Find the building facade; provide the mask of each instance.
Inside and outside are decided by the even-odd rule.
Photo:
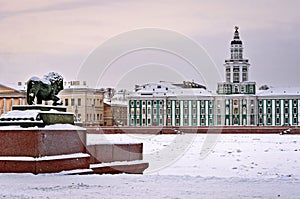
[[[127,124],[127,97],[130,93],[125,89],[117,91],[111,92],[108,91],[111,89],[104,89],[108,92],[105,96],[104,103],[104,125],[107,126],[126,126]]]
[[[129,96],[128,103],[128,124],[131,126],[227,126],[246,126],[267,125],[265,126],[299,125],[300,105],[300,87],[290,88],[271,88],[267,90],[259,90],[257,93],[256,83],[253,81],[249,81],[249,74],[250,64],[249,60],[244,58],[243,53],[244,49],[243,44],[240,38],[238,27],[235,27],[233,39],[230,44],[230,59],[226,59],[224,64],[225,74],[225,81],[217,84],[217,90],[215,95],[206,90],[205,86],[200,85],[193,82],[183,82],[183,84],[177,84],[166,82],[162,82],[142,85],[136,88],[136,92]]]
[[[57,95],[62,99],[63,105],[67,107],[67,112],[73,112],[78,120],[82,122],[84,126],[95,126],[104,125],[104,102],[103,104],[104,96],[104,89],[99,89],[89,88],[84,80],[83,82],[77,81],[72,81],[64,84],[64,89]]]
[[[19,84],[14,84],[0,83],[0,115],[3,114],[7,113],[7,112],[12,110],[12,106],[15,105],[23,105],[27,104],[26,99],[26,85],[20,82],[17,83]]]

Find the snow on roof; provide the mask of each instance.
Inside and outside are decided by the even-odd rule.
[[[258,90],[257,95],[258,96],[273,96],[282,95],[280,96],[285,95],[299,95],[300,97],[300,87],[271,87],[270,89],[266,90]]]
[[[153,96],[157,97],[174,96],[174,97],[179,96],[192,96],[209,96],[213,95],[209,91],[205,89],[205,87],[195,83],[190,83],[191,85],[182,84],[176,84],[171,82],[167,82],[161,81],[158,83],[150,83],[138,86],[136,86],[136,92],[130,95],[131,96]],[[192,87],[192,84],[198,85],[198,87]]]
[[[23,84],[15,83],[8,83],[0,82],[0,86],[1,85],[5,87],[7,87],[11,89],[15,90],[19,92],[26,91],[26,87],[27,88],[25,84],[21,83]]]

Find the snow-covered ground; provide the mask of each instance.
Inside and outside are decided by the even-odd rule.
[[[230,134],[223,135],[185,134],[183,135],[88,135],[88,144],[94,144],[104,142],[144,142],[144,159],[150,163],[150,167],[146,170],[144,175],[102,175],[68,176],[60,174],[45,174],[41,175],[23,174],[0,174],[0,198],[269,198],[300,198],[300,135],[244,135]]]

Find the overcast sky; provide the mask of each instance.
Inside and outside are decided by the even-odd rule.
[[[82,65],[91,53],[104,42],[115,36],[135,29],[153,27],[175,31],[196,41],[208,54],[221,74],[222,82],[224,79],[223,60],[229,57],[229,45],[233,35],[233,27],[237,24],[240,28],[240,35],[244,45],[244,56],[250,59],[251,66],[250,71],[250,80],[256,81],[258,85],[267,84],[273,86],[300,86],[300,19],[300,1],[296,0],[275,1],[271,0],[253,0],[249,1],[231,0],[221,1],[214,0],[176,1],[151,1],[129,0],[109,1],[89,0],[29,0],[25,1],[11,0],[0,0],[0,82],[11,82],[26,81],[32,76],[41,76],[51,71],[59,72],[68,80],[76,79]],[[145,81],[155,81],[159,78],[164,78],[171,81],[177,78],[180,82],[186,75],[170,73],[170,78],[166,75],[161,76],[149,73],[149,68],[143,72],[142,68],[149,65],[149,57],[135,73],[145,77]],[[142,82],[143,78],[135,80],[129,74],[132,85]],[[157,65],[154,69],[166,62],[160,63],[159,56],[155,55]],[[216,79],[215,85],[209,85],[210,90],[215,90],[218,79]],[[214,73],[210,78],[215,78]]]

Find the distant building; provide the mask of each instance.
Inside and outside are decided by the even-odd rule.
[[[82,83],[81,81],[73,81],[69,82],[64,84],[64,90],[59,93],[59,97],[62,99],[63,105],[67,107],[67,111],[73,112],[80,121],[86,126],[95,126],[104,125],[104,102],[103,104],[104,96],[104,89],[99,89],[89,88],[84,80]]]
[[[128,100],[127,98],[129,94],[126,90],[122,90],[117,92],[116,92],[112,98],[109,98],[105,99],[104,104],[105,115],[104,118],[104,125],[111,126],[126,126],[127,124],[127,104]]]
[[[23,83],[19,82],[16,84],[0,83],[0,115],[3,114],[8,113],[6,112],[11,111],[13,105],[23,105],[27,104],[26,99],[26,85]]]
[[[257,125],[277,126],[286,125],[299,125],[300,105],[300,87],[290,88],[266,88],[256,93],[256,83],[253,81],[249,81],[249,73],[250,65],[249,60],[244,58],[243,54],[244,48],[239,34],[238,27],[235,27],[234,36],[231,42],[230,53],[230,59],[226,59],[224,64],[225,72],[225,82],[218,83],[216,95],[206,90],[205,86],[197,84],[194,82],[183,82],[183,84],[178,84],[167,82],[163,82],[147,84],[136,87],[136,91],[128,97],[128,125],[134,126],[224,126],[238,125],[236,126]]]

